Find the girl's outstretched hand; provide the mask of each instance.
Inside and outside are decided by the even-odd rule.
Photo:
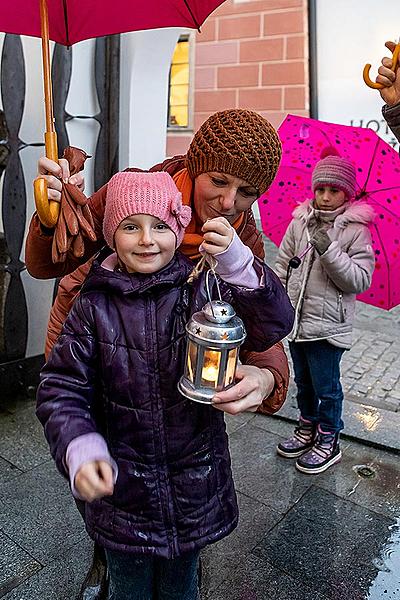
[[[114,489],[113,472],[111,465],[105,461],[94,461],[83,464],[76,475],[74,484],[76,490],[82,499],[88,502],[91,502],[104,496],[112,495]]]
[[[220,254],[226,250],[232,242],[234,235],[234,229],[224,217],[218,217],[207,220],[202,227],[203,234],[203,241],[200,248],[211,255],[215,255]]]

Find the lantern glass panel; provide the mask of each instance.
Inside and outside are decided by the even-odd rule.
[[[201,385],[207,387],[216,388],[217,386],[220,364],[221,358],[221,354],[219,351],[209,350],[205,350],[204,352],[202,372]]]
[[[238,348],[234,348],[229,351],[225,377],[224,387],[231,385],[234,381],[236,368]]]
[[[191,341],[189,341],[188,349],[187,354],[187,373],[188,377],[193,384],[195,380],[196,366],[198,347]]]

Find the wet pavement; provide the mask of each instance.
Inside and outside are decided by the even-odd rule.
[[[237,490],[240,498],[241,520],[239,530],[226,540],[206,550],[206,583],[209,587],[207,598],[215,600],[302,600],[315,599],[377,600],[385,598],[400,599],[400,464],[397,456],[352,442],[342,441],[344,456],[341,464],[322,475],[307,476],[295,471],[293,462],[275,455],[275,445],[292,430],[290,424],[268,417],[246,415],[250,420],[239,426],[232,417],[229,421],[231,449]],[[361,465],[369,468],[360,471],[366,477],[359,474]],[[223,576],[225,581],[218,583]]]
[[[281,419],[248,413],[228,420],[233,467],[241,514],[239,527],[232,535],[203,551],[203,600],[400,600],[400,459],[396,454],[342,439],[343,461],[325,474],[309,476],[297,472],[292,461],[276,456],[275,449],[277,443],[292,432],[292,425]],[[16,402],[0,415],[0,597],[9,600],[71,600],[75,598],[91,557],[91,545],[66,483],[57,473],[49,456],[40,425],[35,419],[33,402]]]

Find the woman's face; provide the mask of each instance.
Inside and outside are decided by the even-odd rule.
[[[169,226],[158,218],[147,214],[137,214],[124,219],[119,225],[114,236],[114,246],[119,259],[125,266],[128,273],[153,273],[158,271],[168,264],[172,259],[174,255],[176,247],[176,236]]]
[[[220,216],[224,217],[231,223],[235,222],[239,215],[249,209],[259,195],[257,190],[251,185],[243,179],[226,174],[217,172],[208,172],[200,175],[195,179],[194,188],[194,207],[198,218],[203,223],[210,219]]]
[[[314,204],[317,209],[328,211],[333,211],[335,210],[344,204],[346,200],[346,196],[344,192],[333,187],[329,186],[319,186],[315,191],[315,199]]]

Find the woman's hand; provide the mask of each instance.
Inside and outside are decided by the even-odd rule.
[[[62,181],[76,185],[83,193],[84,189],[84,178],[81,172],[70,177],[69,165],[67,160],[63,158],[59,159],[59,164],[45,157],[41,157],[38,162],[38,178],[42,178],[47,181],[48,199],[60,202],[61,198]]]
[[[376,82],[385,86],[383,89],[379,90],[382,98],[387,105],[392,106],[400,102],[400,65],[395,73],[392,69],[392,59],[385,56],[382,60],[382,65],[378,70],[378,75],[376,78]],[[384,44],[392,53],[396,45],[394,42],[389,41]]]
[[[261,369],[257,367],[249,365],[238,365],[235,377],[239,381],[234,386],[225,391],[217,392],[212,401],[214,407],[234,416],[245,411],[255,412],[264,399],[272,393],[275,385],[275,380],[273,374],[267,369]]]
[[[218,217],[207,220],[202,227],[203,234],[203,241],[200,248],[211,255],[215,255],[220,254],[228,248],[232,241],[235,233],[233,228],[227,220],[223,217]]]
[[[94,461],[83,464],[76,474],[74,484],[77,491],[81,498],[88,502],[91,502],[96,499],[106,496],[112,495],[114,490],[113,473],[111,465],[105,461]]]

